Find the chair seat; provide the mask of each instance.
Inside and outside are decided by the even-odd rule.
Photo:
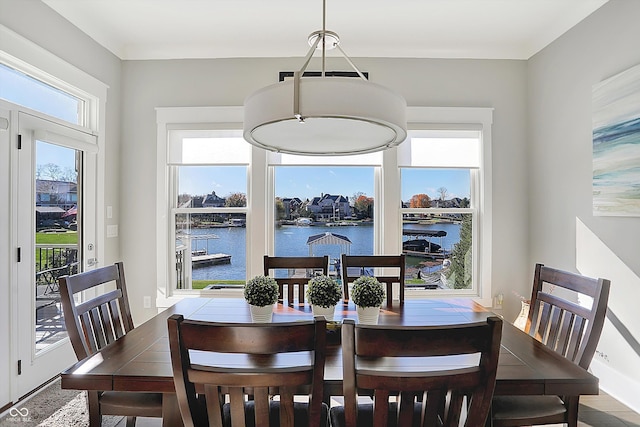
[[[106,391],[101,394],[100,399],[100,412],[104,415],[138,416],[147,417],[162,417],[162,393],[156,393],[119,392],[110,391]]]
[[[294,426],[308,427],[308,404],[300,402],[294,402]],[[275,427],[280,426],[280,406],[278,401],[272,401],[270,404],[269,425]],[[253,401],[248,401],[245,405],[245,427],[255,427],[255,410]],[[230,405],[228,402],[223,408],[223,427],[232,427],[231,421]],[[322,402],[321,423],[319,427],[328,426],[328,406]]]
[[[557,396],[494,396],[492,403],[492,415],[494,422],[498,423],[501,420],[509,420],[515,423],[510,425],[519,425],[516,420],[524,420],[543,419],[557,417],[561,417],[566,412],[566,408],[562,400]]]
[[[357,427],[371,427],[373,424],[373,404],[358,404],[358,414]],[[343,405],[330,408],[330,418],[332,427],[343,427],[346,425],[345,420],[345,413]],[[388,427],[406,427],[404,426],[397,426],[396,413],[397,415],[397,404],[394,402],[389,402],[389,418]],[[421,406],[419,403],[414,406],[414,418],[413,427],[420,427]]]

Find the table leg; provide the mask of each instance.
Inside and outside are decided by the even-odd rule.
[[[175,393],[163,393],[162,410],[162,427],[182,427],[184,426],[178,405],[177,398]]]

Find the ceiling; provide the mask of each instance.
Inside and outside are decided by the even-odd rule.
[[[609,0],[326,0],[326,29],[339,33],[342,48],[351,57],[463,58],[528,59]],[[123,60],[195,58],[282,57],[304,57],[308,50],[307,38],[310,33],[322,28],[322,0],[42,0],[46,4]]]

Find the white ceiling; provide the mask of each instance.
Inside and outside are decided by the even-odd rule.
[[[528,59],[609,0],[327,0],[326,29],[340,34],[342,48],[352,57],[467,58]],[[119,57],[126,60],[141,59],[266,57],[304,57],[308,49],[307,38],[310,33],[322,28],[322,0],[42,0],[49,6]]]

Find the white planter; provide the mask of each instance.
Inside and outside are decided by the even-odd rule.
[[[370,324],[374,325],[378,323],[378,320],[380,311],[380,307],[363,307],[357,306],[357,311],[358,319],[359,323],[364,324]]]
[[[252,319],[253,323],[268,323],[272,321],[273,309],[273,305],[269,305],[261,307],[259,306],[249,305]]]
[[[320,316],[324,316],[327,321],[333,321],[335,309],[335,305],[327,308],[327,307],[312,305],[312,311],[315,317],[316,315]]]

